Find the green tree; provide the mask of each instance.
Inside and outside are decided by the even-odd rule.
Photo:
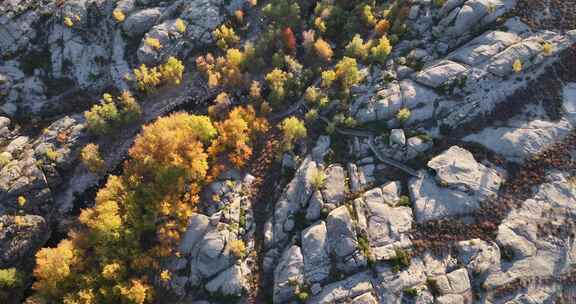
[[[307,135],[307,130],[305,126],[304,122],[293,116],[292,116],[283,120],[281,127],[283,134],[283,140],[285,152],[286,151],[293,149],[295,142],[306,137]]]

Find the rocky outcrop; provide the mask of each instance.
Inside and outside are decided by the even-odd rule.
[[[471,153],[457,146],[453,146],[445,152],[428,162],[428,167],[436,172],[435,176],[423,172],[420,178],[410,180],[410,192],[414,205],[416,220],[420,222],[460,215],[469,214],[480,207],[480,203],[488,198],[496,195],[503,180],[498,171],[477,162]]]
[[[576,227],[573,222],[575,211],[576,196],[566,174],[559,172],[548,172],[547,177],[547,182],[541,185],[533,198],[526,200],[520,208],[511,212],[504,220],[498,230],[497,242],[501,250],[502,259],[498,267],[490,272],[482,285],[490,292],[500,287],[509,285],[518,280],[538,280],[535,278],[557,278],[573,272],[574,255],[576,248],[572,237],[576,231]]]
[[[221,175],[218,180],[209,188],[218,189],[221,199],[217,209],[211,208],[210,203],[206,203],[202,212],[193,214],[179,246],[180,257],[174,257],[169,266],[174,273],[189,273],[185,276],[177,276],[171,280],[171,289],[180,296],[195,299],[206,298],[210,296],[240,297],[247,292],[249,287],[248,282],[253,270],[249,265],[253,265],[255,261],[247,255],[254,249],[254,233],[255,225],[252,214],[252,205],[246,194],[245,190],[249,189],[254,178],[249,175],[242,176],[233,172],[228,172]],[[196,292],[197,289],[205,289],[208,294],[204,295]]]
[[[41,248],[47,240],[50,232],[47,224],[43,217],[32,215],[0,215],[0,268],[17,267],[28,268],[30,261],[34,256],[37,250]]]
[[[0,141],[0,146],[2,150],[0,166],[0,214],[10,213],[14,214],[17,210],[22,210],[28,213],[40,215],[44,215],[49,214],[52,208],[52,200],[51,191],[49,187],[44,173],[38,165],[38,160],[35,156],[33,148],[28,137],[24,136],[18,136],[17,132],[11,133],[8,128],[9,120],[3,120],[5,125],[2,129],[6,135]],[[20,206],[19,201],[20,196],[27,201],[23,206]]]

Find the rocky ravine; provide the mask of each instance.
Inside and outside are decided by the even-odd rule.
[[[307,154],[295,160],[285,155],[284,169],[296,171],[266,205],[263,231],[258,231],[255,208],[263,206],[253,201],[254,179],[249,173],[229,171],[206,189],[201,212],[193,215],[180,247],[181,254],[166,265],[175,275],[167,286],[182,303],[224,303],[267,298],[276,303],[566,303],[575,302],[576,268],[576,210],[574,121],[576,89],[576,32],[539,20],[523,20],[512,15],[527,1],[491,0],[448,0],[440,8],[427,0],[413,1],[409,16],[410,37],[401,41],[383,70],[366,71],[367,80],[353,89],[354,100],[348,111],[361,122],[386,121],[390,134],[320,136]],[[85,107],[81,91],[88,97],[113,82],[120,88],[128,87],[123,77],[135,63],[154,63],[171,54],[186,55],[211,43],[210,33],[240,3],[214,0],[174,1],[96,1],[70,0],[65,2],[12,0],[0,5],[0,75],[0,144],[3,160],[0,164],[0,266],[30,270],[35,252],[45,244],[56,223],[66,226],[63,216],[82,206],[76,199],[100,180],[78,165],[78,150],[91,139],[84,129],[82,111]],[[162,92],[143,102],[144,118],[123,132],[120,143],[103,139],[101,145],[108,148],[107,168],[117,167],[141,125],[169,112],[176,105],[210,99],[212,92],[195,90],[201,86],[192,75],[181,92]],[[30,116],[59,117],[40,132],[31,133],[16,126]],[[415,177],[399,172],[381,161],[381,156],[406,163],[418,172]],[[122,26],[100,14],[119,7],[128,15]],[[250,254],[241,258],[232,255],[230,246],[234,240],[243,240]],[[176,39],[171,35],[176,17],[188,22],[188,30]],[[79,16],[79,24],[72,30],[59,21],[69,12]],[[147,37],[158,38],[166,47],[159,53],[142,42]],[[405,124],[398,122],[394,114],[405,107],[413,114]],[[345,145],[347,157],[337,164],[330,155]],[[521,73],[514,72],[511,66],[518,57],[524,62]],[[28,198],[24,207],[17,204],[20,196]],[[321,173],[327,177],[323,183],[315,182]],[[545,53],[543,44],[552,45]]]

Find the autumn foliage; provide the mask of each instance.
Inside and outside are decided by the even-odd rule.
[[[296,49],[296,38],[291,28],[287,27],[282,30],[282,40],[286,49],[288,53],[293,54],[295,53]]]
[[[36,278],[34,298],[56,303],[131,303],[135,304],[152,303],[154,297],[153,278],[170,279],[160,265],[160,259],[173,255],[191,215],[199,201],[199,194],[204,184],[210,180],[209,167],[221,168],[230,164],[240,167],[251,156],[253,137],[269,128],[265,119],[259,118],[251,107],[239,107],[232,110],[223,121],[213,122],[206,116],[177,113],[161,118],[144,128],[129,151],[130,160],[126,162],[121,176],[110,176],[105,186],[97,193],[94,207],[82,210],[79,219],[80,225],[70,233],[69,238],[60,242],[56,248],[44,248],[37,253],[37,265],[34,272]],[[93,150],[84,154],[93,154]]]

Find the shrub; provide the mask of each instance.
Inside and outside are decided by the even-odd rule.
[[[104,167],[105,163],[100,154],[98,145],[91,143],[83,148],[80,155],[81,159],[83,163],[91,172],[96,173],[101,172]]]
[[[332,70],[326,70],[328,71],[323,71],[321,76],[322,80],[322,85],[324,88],[328,88],[332,86],[333,83],[336,79],[336,73]]]
[[[402,195],[399,200],[397,206],[410,207],[411,207],[411,203],[409,197],[404,195]]]
[[[305,120],[308,122],[312,122],[316,120],[319,116],[318,111],[315,109],[311,109],[306,113],[305,118]]]
[[[45,152],[46,157],[50,160],[50,161],[55,162],[62,157],[62,154],[52,148],[47,148]]]
[[[294,143],[299,140],[306,137],[307,133],[307,130],[303,122],[297,118],[292,116],[283,120],[281,127],[283,133],[283,137],[284,149],[285,151],[293,149]]]
[[[403,292],[406,296],[414,298],[418,296],[419,292],[417,288],[411,287],[409,288],[405,288],[404,287]]]
[[[383,64],[392,50],[392,48],[390,44],[390,42],[386,36],[382,36],[379,40],[378,44],[375,46],[371,48],[371,52],[372,60],[379,63]]]
[[[371,43],[367,43],[365,44],[361,37],[357,33],[353,38],[347,45],[345,49],[345,56],[358,59],[360,60],[364,60],[367,58]]]
[[[18,196],[17,201],[17,202],[20,207],[24,207],[25,203],[26,205],[27,200],[25,196]]]
[[[142,112],[141,108],[139,104],[133,96],[131,92],[127,91],[123,91],[117,100],[121,108],[122,120],[125,123],[131,123],[137,120],[141,116]]]
[[[281,101],[285,98],[286,94],[286,88],[285,90],[286,83],[291,76],[290,74],[286,72],[279,69],[275,69],[268,73],[265,78],[269,85],[271,89],[271,94],[270,99],[273,103],[277,103]]]
[[[446,1],[447,0],[434,0],[434,5],[439,8],[443,6]]]
[[[233,88],[241,87],[245,81],[243,72],[243,68],[252,55],[253,50],[251,46],[247,43],[243,53],[236,49],[230,49],[226,50],[226,56],[215,58],[209,53],[204,56],[199,56],[196,60],[196,64],[199,70],[205,75],[208,80],[208,84],[210,88],[216,87],[221,85]]]
[[[551,55],[553,50],[553,46],[552,44],[548,42],[544,42],[542,45],[543,49],[543,53],[546,57],[547,56]]]
[[[21,280],[20,279],[19,274],[16,269],[17,268],[9,268],[7,269],[0,269],[0,288],[14,288],[20,285],[21,284]]]
[[[126,17],[122,10],[118,9],[115,9],[113,12],[113,16],[116,21],[116,22],[121,23],[125,20]]]
[[[362,8],[362,21],[368,26],[372,26],[376,24],[376,19],[373,13],[372,8],[370,5],[364,5]]]
[[[109,94],[104,94],[99,104],[94,105],[91,110],[84,113],[86,120],[87,129],[91,132],[98,135],[103,135],[111,133],[115,128],[125,123],[131,123],[138,119],[142,113],[140,106],[129,91],[123,91],[120,96],[115,99]]]
[[[410,266],[411,261],[411,257],[409,253],[406,250],[397,248],[396,250],[395,248],[395,257],[390,260],[392,267],[393,272],[397,272]]]
[[[297,297],[299,301],[303,303],[307,301],[310,297],[310,294],[308,292],[304,291],[301,291],[297,293]]]
[[[161,281],[166,282],[170,281],[172,276],[170,272],[168,270],[164,270],[160,273],[160,277]]]
[[[397,112],[396,117],[397,121],[401,124],[404,124],[411,116],[411,111],[407,108],[402,108]]]
[[[181,34],[185,33],[187,28],[186,24],[182,19],[178,18],[175,22],[175,26],[178,32],[182,33]]]
[[[110,133],[113,129],[113,125],[120,121],[120,114],[118,108],[114,102],[107,102],[102,99],[101,103],[93,106],[90,111],[86,111],[84,114],[86,119],[87,129],[91,132],[98,135],[102,135]]]
[[[216,42],[217,46],[222,49],[227,49],[239,43],[240,39],[236,34],[233,28],[229,27],[223,24],[215,29],[212,33]]]
[[[161,73],[159,72],[157,67],[149,68],[143,63],[139,68],[133,70],[134,75],[137,82],[138,88],[142,91],[146,93],[150,93],[160,84],[161,80]]]
[[[296,38],[291,28],[287,27],[282,30],[282,39],[284,46],[288,53],[293,54],[296,52]]]
[[[182,62],[176,58],[171,56],[165,63],[155,67],[150,68],[143,64],[138,68],[134,70],[135,79],[140,90],[146,93],[152,93],[160,84],[165,83],[172,85],[179,85],[182,80],[184,70],[184,66]]]
[[[512,67],[513,71],[517,74],[521,73],[523,67],[522,63],[520,59],[516,59],[513,63]]]
[[[351,87],[361,81],[362,77],[358,69],[356,60],[348,57],[344,57],[336,66],[335,71],[336,77],[340,82],[343,89],[345,93],[348,93]]]
[[[12,155],[8,152],[5,151],[0,153],[0,169],[2,168],[10,162],[12,158]]]
[[[358,125],[357,121],[352,117],[347,117],[344,121],[344,125],[349,128],[352,128]]]
[[[230,250],[235,257],[239,259],[243,259],[246,255],[246,247],[244,241],[240,240],[234,240],[230,241],[229,246]]]
[[[331,60],[333,55],[333,51],[331,47],[327,42],[320,38],[314,44],[314,48],[316,53],[320,58],[326,62],[332,61]]]
[[[64,16],[64,24],[68,27],[70,28],[74,26],[74,23],[70,17],[66,16],[65,18]]]
[[[265,119],[257,117],[255,111],[251,105],[247,107],[237,107],[230,112],[227,119],[220,122],[215,123],[219,137],[212,142],[208,150],[210,155],[215,157],[219,154],[226,153],[229,161],[237,168],[241,168],[250,157],[252,153],[251,141],[254,136],[261,134],[267,131],[268,125]],[[212,175],[215,176],[214,172]]]
[[[184,70],[184,66],[181,61],[174,57],[169,57],[165,64],[160,66],[160,73],[164,82],[173,85],[179,85],[182,80]]]
[[[315,40],[315,34],[314,30],[310,30],[302,32],[302,43],[303,47],[307,50],[309,50],[313,47]]]
[[[388,20],[384,19],[379,21],[378,21],[374,27],[374,29],[375,33],[379,36],[381,36],[387,33],[390,28],[390,23]]]
[[[260,100],[262,98],[261,91],[261,86],[260,82],[256,81],[253,81],[250,87],[250,97],[256,100]]]
[[[221,92],[216,98],[214,102],[214,105],[208,107],[208,112],[211,118],[224,118],[228,112],[230,108],[231,104],[231,102],[230,98],[228,94],[224,92]]]
[[[312,86],[307,88],[304,95],[304,99],[308,102],[312,104],[313,104],[317,103],[320,97],[320,92],[317,87]]]
[[[162,45],[159,39],[150,37],[149,37],[145,39],[145,44],[152,48],[156,50],[158,50],[162,48]]]
[[[326,175],[324,171],[322,170],[316,169],[311,175],[310,180],[311,178],[310,182],[312,186],[315,190],[323,189],[325,187],[326,183]]]

